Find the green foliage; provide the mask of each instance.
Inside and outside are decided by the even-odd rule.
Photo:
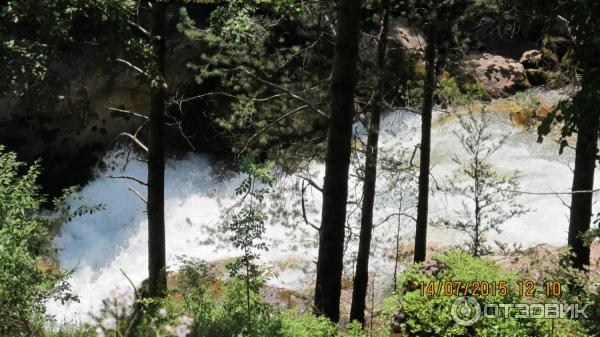
[[[214,278],[213,272],[203,263],[196,260],[186,259],[177,276],[177,286],[171,290],[174,294],[181,294],[182,299],[177,301],[178,295],[170,297],[163,303],[168,312],[176,316],[186,313],[192,316],[194,321],[189,337],[237,337],[241,335],[252,337],[327,337],[342,336],[337,327],[325,318],[301,313],[294,309],[282,310],[265,303],[257,292],[251,292],[252,315],[248,318],[245,304],[247,292],[244,280],[232,279],[224,283]],[[354,327],[355,334],[350,336],[360,336]],[[259,283],[263,280],[257,279],[252,283]]]
[[[444,64],[448,56],[454,51],[460,51],[464,46],[464,30],[459,30],[459,26],[473,13],[468,10],[473,4],[474,0],[451,0],[442,2],[430,0],[426,1],[408,0],[398,1],[402,12],[406,14],[412,24],[424,30],[428,38],[435,37],[438,53],[438,57]]]
[[[538,97],[531,92],[519,92],[512,97],[516,101],[516,105],[523,108],[523,110],[527,110],[532,111],[538,109],[541,103]]]
[[[486,244],[486,236],[491,232],[500,233],[500,225],[510,219],[524,214],[527,210],[524,206],[518,203],[517,199],[519,184],[517,172],[509,176],[503,176],[497,173],[489,162],[492,155],[500,149],[507,139],[507,134],[495,140],[489,129],[489,118],[484,111],[478,118],[471,113],[466,117],[459,117],[461,130],[454,132],[468,157],[467,161],[455,154],[453,160],[460,167],[443,190],[445,192],[462,198],[462,208],[456,212],[451,218],[443,218],[438,225],[465,233],[469,239],[466,245],[471,253],[475,256],[485,255],[492,253],[492,248]],[[501,249],[507,249],[503,245],[497,242]]]
[[[316,41],[297,33],[295,26],[301,26],[306,23],[301,18],[305,7],[295,1],[276,1],[272,2],[235,0],[224,3],[211,12],[208,29],[200,29],[184,7],[180,11],[181,22],[177,27],[191,39],[200,40],[207,44],[208,51],[202,54],[197,61],[189,66],[197,73],[196,82],[215,91],[209,95],[210,116],[218,128],[229,139],[233,152],[247,154],[270,154],[272,158],[283,161],[276,153],[282,148],[293,146],[312,152],[314,148],[290,139],[312,131],[318,123],[322,123],[322,117],[314,110],[326,107],[327,83],[323,71],[331,61],[324,54],[320,40]],[[292,92],[314,103],[312,109],[285,92]]]
[[[391,315],[395,310],[405,315],[405,320],[401,325],[403,329],[410,336],[438,336],[442,337],[459,336],[509,336],[513,337],[532,336],[548,336],[553,329],[554,336],[572,336],[577,334],[570,334],[571,328],[571,322],[564,320],[556,320],[553,328],[551,320],[515,318],[511,314],[507,319],[503,315],[493,319],[482,319],[472,326],[464,327],[457,324],[453,321],[450,309],[458,296],[432,296],[427,294],[426,288],[431,281],[437,286],[441,282],[463,282],[459,292],[462,296],[465,292],[464,287],[466,283],[475,281],[493,283],[505,282],[507,289],[507,296],[500,296],[499,292],[484,297],[480,296],[475,298],[482,304],[487,303],[541,303],[550,300],[541,296],[529,299],[519,295],[517,283],[519,279],[515,273],[504,271],[492,261],[473,257],[468,253],[460,250],[451,250],[432,257],[433,261],[430,265],[419,264],[411,266],[405,271],[399,280],[398,287],[401,291],[386,300],[386,306],[385,315]],[[472,286],[466,291],[467,295],[472,295]],[[421,285],[425,286],[425,291],[422,295]]]
[[[581,89],[573,98],[563,101],[551,112],[547,116],[538,128],[538,142],[542,141],[544,136],[549,134],[555,121],[561,122],[562,126],[559,139],[560,145],[560,154],[568,145],[568,138],[578,132],[581,116],[597,108],[600,102],[600,90],[598,84],[599,65],[597,56],[600,51],[600,20],[594,11],[600,10],[600,3],[592,0],[557,0],[556,5],[562,14],[570,23],[571,33],[575,41],[572,53],[572,61],[574,66],[583,71],[583,81]]]
[[[242,256],[227,264],[227,268],[232,279],[245,285],[245,309],[246,319],[240,322],[245,322],[245,329],[253,329],[253,317],[262,305],[257,305],[257,297],[260,289],[264,284],[263,272],[256,262],[260,256],[259,251],[268,250],[263,238],[266,229],[265,225],[267,217],[264,211],[264,199],[270,188],[275,181],[269,166],[257,165],[247,159],[241,166],[241,170],[247,175],[235,192],[241,199],[229,210],[222,224],[226,236],[225,239],[234,247],[241,250]],[[230,303],[234,306],[229,309],[235,311],[240,304]],[[240,290],[236,286],[230,290]]]
[[[77,299],[68,292],[69,288],[67,281],[70,271],[52,270],[50,261],[55,251],[52,246],[52,237],[49,231],[50,226],[56,219],[41,210],[45,200],[36,181],[41,168],[37,163],[28,167],[18,161],[14,153],[6,152],[0,145],[0,309],[3,313],[0,317],[0,335],[18,336],[31,329],[37,322],[45,320],[45,302],[53,299],[65,302]]]
[[[579,127],[578,122],[580,114],[586,114],[591,109],[595,109],[600,103],[600,89],[594,86],[586,86],[576,93],[575,97],[560,102],[544,119],[538,128],[538,142],[542,142],[545,136],[550,133],[555,122],[561,123],[561,128],[558,141],[560,145],[559,153],[562,154],[565,148],[569,147],[569,139],[578,132]]]
[[[598,34],[600,30],[600,18],[594,14],[600,10],[600,3],[592,0],[556,0],[557,7],[570,24],[569,27],[575,42],[573,58],[578,65],[585,70],[590,70],[590,66],[595,67],[599,66],[597,56],[600,52],[600,35]]]
[[[440,79],[440,84],[436,92],[437,97],[443,106],[462,106],[467,105],[476,101],[482,101],[489,100],[490,97],[486,89],[481,84],[473,82],[459,82],[456,77],[448,77]]]
[[[124,50],[130,42],[131,30],[128,22],[137,2],[128,0],[46,0],[40,1],[28,0],[4,1],[0,6],[0,33],[2,37],[0,45],[0,76],[4,79],[0,85],[0,95],[22,96],[27,94],[36,97],[36,102],[43,98],[50,101],[56,100],[57,80],[63,76],[57,68],[57,64],[64,66],[73,66],[77,57],[83,53],[95,61],[95,68],[102,64],[107,65],[106,60],[112,59]]]
[[[158,304],[155,299],[136,299],[133,291],[122,291],[117,289],[112,292],[111,297],[103,300],[103,306],[98,314],[92,315],[90,320],[84,326],[80,328],[81,335],[85,336],[93,331],[96,337],[126,337],[130,336],[175,337],[185,337],[189,335],[193,324],[193,320],[190,316],[183,314],[183,315],[172,312],[163,307],[157,309],[156,304]]]
[[[543,32],[549,21],[554,19],[553,13],[549,13],[547,1],[540,0],[520,1],[516,2],[509,0],[473,0],[467,10],[470,14],[464,23],[462,28],[468,35],[472,48],[476,48],[486,43],[494,43],[499,40],[506,40],[524,38],[537,39]]]
[[[173,295],[166,299],[162,304],[167,311],[176,316],[186,314],[190,315],[193,319],[190,336],[195,337],[220,336],[238,337],[241,333],[245,336],[276,336],[281,324],[273,317],[276,313],[272,307],[261,302],[260,296],[255,292],[251,292],[250,300],[253,311],[251,317],[247,315],[247,291],[245,280],[233,279],[226,283],[219,281],[207,265],[200,261],[192,259],[186,259],[176,278],[177,282],[175,287],[170,290]],[[250,281],[256,284],[263,282],[259,279]]]
[[[410,80],[403,89],[401,93],[401,98],[405,105],[409,107],[415,107],[420,106],[423,102],[423,81]]]
[[[527,277],[539,284],[549,280],[560,284],[561,293],[557,300],[564,303],[571,303],[588,304],[589,306],[585,312],[588,317],[580,316],[577,320],[572,322],[571,329],[582,335],[589,336],[594,336],[600,334],[600,303],[599,288],[600,280],[597,275],[591,273],[587,273],[579,269],[572,267],[572,262],[574,254],[568,247],[564,247],[555,258],[553,257],[549,259],[545,256],[533,255],[528,267],[525,271]]]
[[[97,332],[86,328],[79,325],[63,323],[57,326],[49,325],[49,331],[46,332],[45,336],[48,337],[97,337]]]
[[[283,322],[282,331],[284,336],[307,337],[332,337],[336,336],[337,330],[336,326],[328,319],[322,316],[315,316],[308,314],[300,315],[291,311],[283,312]]]
[[[224,228],[227,233],[227,240],[236,248],[242,250],[242,256],[234,262],[229,264],[228,268],[232,277],[239,277],[241,269],[246,273],[245,278],[256,278],[259,272],[254,262],[259,256],[256,251],[267,250],[266,244],[261,240],[265,231],[266,214],[262,211],[265,196],[274,182],[274,177],[271,175],[269,166],[259,166],[250,162],[245,162],[242,166],[242,170],[248,175],[236,190],[236,194],[242,198],[230,212],[229,216],[225,218],[224,224]]]

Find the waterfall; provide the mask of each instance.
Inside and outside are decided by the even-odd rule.
[[[125,149],[117,149],[105,157],[103,168],[97,170],[96,177],[82,188],[80,201],[72,201],[73,205],[104,205],[104,210],[75,218],[63,226],[54,241],[61,250],[58,256],[62,268],[77,268],[71,278],[72,289],[81,302],[64,305],[49,302],[48,310],[60,320],[78,321],[89,311],[94,311],[114,287],[128,287],[129,283],[120,270],[138,284],[147,276],[147,237],[145,204],[127,188],[128,184],[145,194],[144,187],[131,181],[107,178],[108,174],[146,178],[145,163],[133,160],[126,161]],[[166,169],[166,232],[167,262],[170,270],[177,270],[177,256],[185,255],[211,261],[216,261],[238,255],[236,250],[213,241],[221,210],[235,201],[234,190],[243,179],[241,174],[222,174],[206,155],[188,154],[184,158],[169,160]],[[273,218],[266,233],[270,243],[270,251],[261,253],[261,261],[271,266],[276,275],[269,281],[279,286],[297,288],[310,286],[316,252],[316,231],[305,223],[300,213],[302,177],[288,176],[279,179],[268,201],[269,209],[282,208],[290,212]],[[508,141],[491,159],[497,172],[510,174],[517,169],[521,175],[521,190],[535,192],[569,192],[572,176],[569,166],[573,161],[573,153],[568,150],[559,157],[558,145],[550,140],[538,145],[536,131],[513,126],[508,113],[491,112],[491,131],[495,134],[510,133]],[[503,232],[494,238],[507,243],[519,243],[527,247],[542,243],[561,246],[566,243],[568,224],[568,210],[556,195],[522,194],[519,201],[533,211],[520,217],[512,219],[502,225]],[[432,134],[432,176],[441,183],[458,167],[450,158],[461,148],[452,132],[459,127],[455,117],[439,110],[436,114]],[[412,149],[419,141],[419,116],[409,111],[396,111],[384,115],[380,140],[381,153],[391,154]],[[376,229],[373,262],[389,272],[392,261],[388,258],[392,248],[384,243],[395,234],[396,221]],[[451,197],[434,192],[431,203],[431,219],[450,214],[460,205]],[[320,195],[316,189],[308,188],[306,194],[307,220],[313,224],[319,224]],[[430,244],[447,245],[460,243],[464,238],[455,233],[433,228],[430,232]],[[397,198],[378,195],[375,219],[382,219],[398,209]],[[314,182],[321,183],[324,173],[323,163],[313,163],[302,176],[310,175]],[[401,230],[404,242],[410,244],[415,225],[406,220]],[[554,102],[562,97],[559,91],[539,92]],[[361,190],[352,178],[350,196],[356,196]],[[355,125],[356,132],[365,140],[366,132],[360,125]],[[379,179],[378,191],[386,191],[387,181]],[[359,224],[355,214],[350,217],[353,227]],[[562,198],[568,203],[571,198],[567,195]]]

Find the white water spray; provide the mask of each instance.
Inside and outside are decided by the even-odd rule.
[[[131,182],[105,177],[109,175],[123,175],[144,178],[146,174],[145,163],[130,161],[122,172],[125,161],[123,151],[113,151],[105,160],[107,168],[98,172],[97,177],[82,189],[82,203],[88,205],[104,204],[106,210],[76,218],[63,226],[54,243],[62,250],[58,256],[62,268],[78,267],[71,279],[72,288],[82,302],[63,306],[57,303],[50,303],[47,309],[60,320],[79,321],[88,312],[98,308],[102,299],[108,296],[114,287],[128,287],[128,282],[122,274],[121,269],[137,284],[147,277],[147,236],[145,204],[126,188],[127,183],[144,193],[143,186]],[[207,229],[217,225],[222,206],[234,202],[234,190],[243,179],[239,174],[220,180],[208,157],[190,154],[181,160],[169,160],[166,170],[166,232],[167,262],[171,271],[177,268],[177,256],[184,255],[214,261],[238,255],[235,250],[200,243],[210,238]],[[570,189],[572,174],[568,165],[573,162],[573,154],[558,155],[558,146],[550,141],[538,145],[536,132],[514,127],[506,114],[492,113],[491,133],[510,133],[509,141],[492,159],[493,166],[501,173],[521,172],[521,190],[536,192],[564,192]],[[279,277],[271,280],[273,284],[294,288],[309,286],[314,266],[312,262],[316,254],[314,243],[316,231],[309,227],[298,214],[270,225],[266,235],[274,244],[262,256],[262,261],[269,262],[297,259],[308,263],[278,269]],[[555,195],[524,195],[519,200],[533,211],[502,225],[503,233],[494,238],[509,243],[520,243],[526,247],[542,243],[563,246],[566,242],[568,223],[566,217],[568,210]],[[441,182],[457,168],[450,158],[461,146],[451,131],[457,128],[456,119],[446,118],[442,112],[436,114],[432,138],[432,175]],[[408,112],[393,112],[383,118],[380,144],[382,153],[390,153],[412,147],[419,142],[419,116]],[[287,177],[276,184],[269,204],[283,206],[298,213],[300,205],[300,178]],[[451,198],[435,194],[432,199],[431,218],[449,214],[457,205]],[[307,219],[315,225],[319,222],[320,194],[313,189],[306,194]],[[430,243],[453,244],[460,242],[462,238],[450,232],[431,229]],[[381,197],[377,201],[376,217],[381,219],[398,208],[393,199]],[[318,163],[311,166],[312,178],[315,182],[322,182],[324,167]],[[396,231],[388,229],[375,232],[375,242],[382,242]],[[381,264],[385,270],[391,270],[393,261],[383,257],[373,259],[373,263]],[[403,229],[403,236],[409,238],[414,229],[412,224]],[[377,190],[385,191],[386,181],[379,180]],[[366,139],[365,131],[357,126],[359,134]],[[548,96],[561,98],[556,92],[548,92]]]

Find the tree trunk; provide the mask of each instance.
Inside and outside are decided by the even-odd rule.
[[[165,76],[165,35],[166,3],[161,1],[154,1],[152,4],[151,25],[150,31],[155,55],[155,70],[159,80],[152,84],[150,103],[148,152],[148,189],[147,206],[148,228],[149,287],[148,292],[150,297],[163,297],[166,291],[165,238],[164,207],[164,171],[165,167],[164,148],[164,122],[166,89],[164,80]]]
[[[338,14],[332,78],[330,113],[328,125],[326,164],[323,192],[322,218],[319,236],[319,252],[317,264],[317,274],[315,294],[315,313],[328,317],[333,322],[337,322],[339,318],[339,303],[341,291],[341,281],[343,265],[343,250],[346,215],[346,208],[348,189],[348,176],[350,160],[352,133],[352,126],[354,111],[354,93],[355,75],[358,52],[358,46],[361,0],[339,0],[338,5]]]
[[[383,14],[377,48],[377,85],[374,97],[369,127],[366,151],[365,168],[363,187],[363,200],[361,214],[361,227],[352,296],[352,301],[350,315],[350,321],[357,320],[364,328],[365,322],[365,305],[368,282],[368,269],[373,226],[373,212],[376,189],[377,162],[378,152],[378,140],[380,129],[380,117],[383,103],[385,86],[385,64],[388,34],[389,8],[389,0],[382,0]]]
[[[436,57],[437,55],[436,44],[436,27],[432,22],[428,28],[426,54],[426,77],[424,85],[424,99],[421,117],[422,121],[420,151],[419,193],[418,198],[415,243],[414,262],[421,262],[425,260],[426,256],[426,249],[428,218],[429,176],[430,172],[431,133],[431,129],[433,102],[433,96],[435,88]]]
[[[586,95],[593,95],[594,88],[589,84],[589,80],[593,75],[588,71],[585,70],[581,92],[577,95],[584,95],[578,99],[575,99],[575,103],[581,102],[576,109],[578,109],[577,125],[578,129],[576,148],[576,154],[572,190],[577,191],[593,190],[594,186],[594,176],[596,156],[597,152],[599,115],[598,107],[590,106]],[[572,197],[570,212],[570,221],[568,239],[568,244],[575,254],[572,261],[574,267],[581,269],[590,264],[590,250],[579,236],[589,230],[592,213],[592,193],[574,193]]]

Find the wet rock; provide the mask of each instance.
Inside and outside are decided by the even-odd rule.
[[[515,125],[523,127],[530,128],[531,126],[531,117],[532,117],[530,112],[526,110],[517,110],[519,111],[515,111],[510,114],[511,122]]]
[[[536,112],[536,117],[541,120],[545,118],[554,108],[553,107],[549,107],[545,105],[541,105],[537,111]]]
[[[542,69],[527,69],[526,71],[526,75],[529,82],[532,86],[538,86],[547,84],[551,76],[550,75],[546,70]]]
[[[289,289],[281,288],[269,285],[267,285],[259,290],[260,293],[263,299],[263,302],[271,305],[278,308],[295,308],[303,312],[307,311],[309,308],[309,302],[298,293]]]
[[[561,255],[566,253],[566,247],[559,247],[547,244],[541,244],[529,248],[519,254],[514,256],[499,255],[484,257],[497,262],[503,268],[517,273],[525,279],[530,279],[534,280],[538,279],[542,280],[546,278],[547,272],[557,267]],[[588,276],[597,277],[600,273],[600,242],[594,241],[590,247],[590,267]]]
[[[474,65],[476,77],[479,82],[484,85],[492,97],[502,97],[528,88],[531,86],[527,78],[524,66],[515,60],[496,55],[486,54],[469,61]]]
[[[538,68],[540,65],[542,61],[542,57],[543,55],[541,51],[537,50],[529,50],[525,52],[524,52],[521,57],[519,61],[525,68],[526,69]]]

